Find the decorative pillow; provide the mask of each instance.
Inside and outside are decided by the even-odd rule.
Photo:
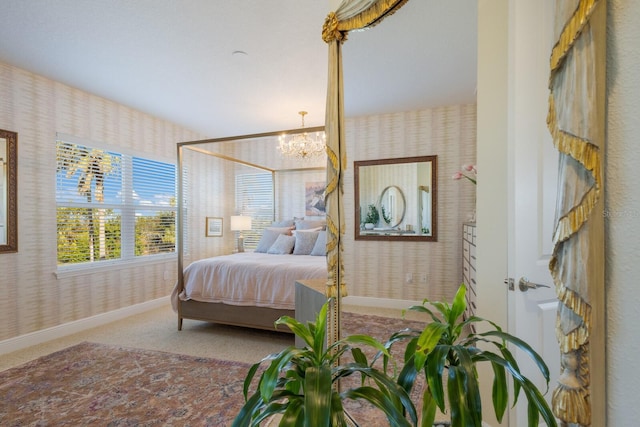
[[[291,233],[294,228],[294,226],[287,226],[285,227],[268,227],[264,230],[269,230],[276,231],[282,234],[292,235],[291,234]]]
[[[271,227],[294,227],[294,220],[292,219],[289,220],[277,221],[272,222]]]
[[[307,229],[312,229],[320,227],[321,229],[325,229],[326,227],[326,220],[296,220],[295,222],[295,226],[296,230]]]
[[[310,255],[317,256],[326,256],[326,230],[319,232],[313,248],[310,254]]]
[[[268,254],[291,254],[296,240],[294,236],[291,236],[282,234],[277,237],[275,241],[267,251]]]
[[[296,235],[296,233],[306,233],[315,232],[323,230],[323,227],[315,227],[317,228],[304,229],[296,230],[292,230],[291,233],[292,235]]]
[[[287,228],[268,228],[264,230],[260,240],[254,252],[266,253],[280,235],[290,234],[291,229]]]
[[[293,253],[295,255],[309,255],[313,249],[319,234],[319,231],[314,231],[310,232],[305,230],[302,233],[300,229],[299,232],[295,233],[295,243]]]

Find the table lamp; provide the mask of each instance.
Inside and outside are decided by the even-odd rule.
[[[234,215],[230,217],[230,225],[231,231],[238,231],[239,233],[237,243],[237,252],[244,252],[244,238],[241,231],[251,230],[252,224],[252,220],[250,216]]]

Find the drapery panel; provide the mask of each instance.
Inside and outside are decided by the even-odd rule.
[[[328,44],[329,56],[325,128],[328,160],[327,167],[326,209],[327,215],[327,266],[328,270],[327,297],[335,297],[335,303],[332,308],[328,325],[328,341],[333,342],[339,338],[339,328],[340,298],[348,293],[343,278],[344,264],[342,258],[343,245],[342,238],[345,228],[343,200],[343,174],[347,164],[344,125],[344,108],[341,46],[346,40],[348,31],[369,27],[377,24],[405,4],[408,0],[344,0],[335,12],[329,13],[324,22],[322,33],[323,40]]]
[[[604,0],[566,0],[556,5],[555,43],[551,56],[550,90],[548,124],[554,144],[560,153],[553,254],[549,265],[559,301],[556,330],[561,352],[562,372],[552,397],[552,404],[555,415],[565,425],[592,426],[593,386],[593,354],[601,351],[593,345],[595,317],[596,308],[600,313],[604,284],[604,240],[602,206],[603,195],[602,156],[604,149],[604,112],[600,100],[604,79],[598,66],[600,56],[599,43],[604,43],[603,24],[595,25],[592,21],[598,6],[604,7]]]

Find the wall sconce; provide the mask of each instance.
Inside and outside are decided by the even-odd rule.
[[[241,231],[251,230],[252,226],[252,220],[250,216],[234,215],[230,217],[230,227],[231,231],[238,231],[239,233],[237,244],[237,252],[244,252],[244,238]]]

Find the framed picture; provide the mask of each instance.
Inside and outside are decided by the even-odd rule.
[[[325,200],[325,195],[326,184],[323,180],[322,182],[305,182],[305,215],[310,216],[322,216],[326,215]]]
[[[223,234],[223,218],[219,217],[206,217],[206,237],[221,237]]]

